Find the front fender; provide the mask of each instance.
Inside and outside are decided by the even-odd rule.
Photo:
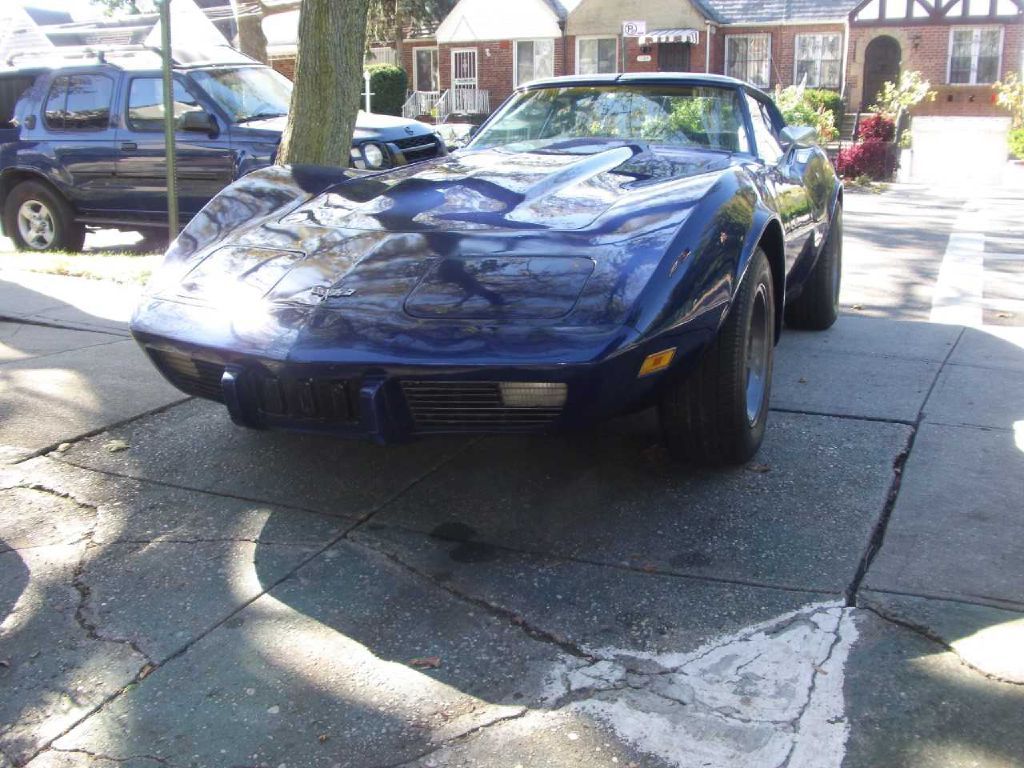
[[[663,335],[696,328],[709,329],[711,339],[726,315],[736,289],[762,236],[769,227],[777,225],[777,216],[763,204],[762,194],[750,171],[738,167],[720,178],[684,222],[636,307],[629,324],[645,337]]]

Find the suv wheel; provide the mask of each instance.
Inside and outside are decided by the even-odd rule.
[[[84,226],[73,221],[73,212],[66,200],[47,186],[33,181],[20,182],[8,195],[4,208],[4,228],[18,250],[39,252],[56,251],[76,252],[81,250],[84,242],[85,230]]]

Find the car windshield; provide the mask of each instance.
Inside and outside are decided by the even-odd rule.
[[[226,114],[231,122],[236,124],[254,120],[286,115],[290,104],[292,85],[288,79],[269,67],[234,67],[221,69],[201,69],[192,72],[192,77]]]
[[[500,146],[510,151],[538,151],[551,144],[564,144],[566,140],[597,138],[675,146],[691,146],[730,152],[748,152],[749,144],[738,94],[735,89],[722,87],[665,85],[619,85],[537,88],[517,95],[480,132],[470,146],[475,149]]]

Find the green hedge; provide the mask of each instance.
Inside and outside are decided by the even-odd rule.
[[[379,64],[368,67],[371,76],[372,108],[374,113],[401,116],[402,108],[406,98],[407,86],[407,75],[401,67],[387,64]]]
[[[816,111],[821,106],[833,113],[834,120],[834,124],[837,128],[842,125],[843,111],[842,99],[838,93],[834,91],[821,89],[806,89],[804,93],[804,100],[811,104]]]
[[[1015,158],[1020,160],[1024,160],[1024,128],[1019,128],[1010,131],[1008,141],[1010,154]]]

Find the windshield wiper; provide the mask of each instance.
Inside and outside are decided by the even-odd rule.
[[[257,120],[268,119],[285,116],[288,113],[274,112],[268,112],[264,113],[258,113],[254,115],[248,116],[237,121],[237,124],[240,124]]]

